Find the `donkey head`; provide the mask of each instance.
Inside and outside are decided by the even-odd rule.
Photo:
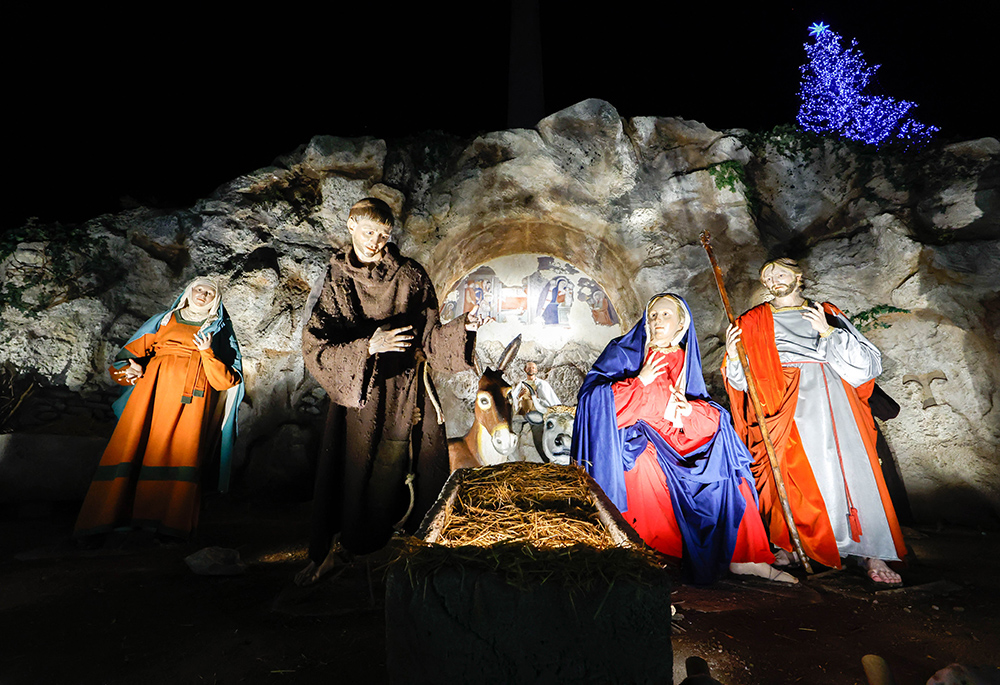
[[[503,376],[503,372],[515,358],[521,343],[520,334],[505,349],[497,365],[497,369],[488,368],[481,375],[475,403],[475,421],[488,432],[493,450],[497,453],[495,460],[488,460],[492,463],[504,460],[515,451],[517,443],[516,435],[511,431],[512,412],[510,400],[510,385]]]

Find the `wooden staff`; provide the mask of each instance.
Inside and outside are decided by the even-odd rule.
[[[765,448],[767,453],[778,498],[794,549],[807,573],[813,574],[808,558],[804,552],[788,501],[788,497],[774,447],[766,423],[765,414],[758,395],[755,379],[752,374],[747,353],[741,338],[737,343],[737,353],[745,376],[748,392],[760,427]],[[723,276],[710,245],[710,237],[708,231],[703,231],[699,237],[709,257],[723,304],[730,323],[735,325],[735,319],[723,281]]]

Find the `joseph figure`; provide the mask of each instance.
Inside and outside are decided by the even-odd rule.
[[[439,493],[450,472],[445,431],[429,368],[453,373],[470,368],[480,319],[475,310],[441,326],[435,289],[420,263],[401,255],[395,244],[389,242],[394,224],[393,212],[385,202],[368,197],[352,206],[347,222],[352,245],[333,254],[321,293],[303,333],[303,352],[306,368],[326,391],[331,401],[317,465],[308,566],[296,575],[296,584],[311,585],[341,560],[382,549],[397,528],[413,533]]]
[[[829,567],[840,568],[842,557],[859,559],[873,583],[900,584],[901,578],[885,561],[901,560],[905,553],[904,541],[880,467],[876,447],[876,429],[868,401],[881,368],[881,354],[833,304],[812,302],[802,295],[802,270],[794,260],[781,259],[766,263],[760,270],[761,282],[775,298],[743,314],[728,330],[724,370],[734,424],[752,452],[762,517],[768,525],[771,542],[781,549],[776,555],[778,565],[792,561],[790,535],[782,515],[757,419],[747,396],[746,378],[737,356],[736,343],[742,336],[786,487],[794,523],[807,556]]]

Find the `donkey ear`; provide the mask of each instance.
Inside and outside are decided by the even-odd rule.
[[[520,347],[522,336],[520,334],[510,342],[502,354],[498,363],[498,370],[504,371],[516,357]]]

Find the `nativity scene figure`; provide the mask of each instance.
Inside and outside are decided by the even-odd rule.
[[[724,374],[736,429],[751,451],[761,509],[772,543],[780,548],[779,564],[794,563],[792,541],[781,510],[759,426],[748,399],[745,373],[738,359],[736,345],[741,339],[746,349],[758,393],[767,414],[767,425],[782,471],[795,526],[807,557],[832,568],[841,568],[843,558],[859,559],[873,582],[884,585],[900,584],[902,578],[885,563],[904,558],[905,544],[878,459],[876,427],[869,404],[875,380],[882,370],[880,351],[855,328],[839,308],[827,302],[817,303],[803,297],[803,271],[796,261],[783,258],[762,265],[759,280],[775,299],[750,309],[728,328]]]
[[[327,392],[331,401],[317,464],[308,565],[295,578],[300,586],[314,583],[340,560],[382,549],[397,529],[412,533],[435,500],[450,472],[444,422],[429,369],[454,373],[472,368],[476,332],[484,320],[474,309],[443,325],[439,319],[437,298],[433,284],[421,264],[402,255],[390,238],[395,223],[392,211],[384,201],[369,197],[353,205],[346,223],[352,244],[333,253],[322,290],[303,334],[303,352],[306,368]]]
[[[680,296],[666,293],[651,298],[640,321],[626,334],[610,342],[583,381],[576,410],[572,451],[575,462],[587,470],[647,544],[666,556],[680,558],[687,579],[698,584],[712,583],[727,571],[790,583],[798,582],[793,576],[770,566],[774,559],[758,509],[749,453],[736,434],[725,409],[709,398],[702,373],[701,358],[689,306]]]
[[[218,490],[228,491],[238,411],[243,395],[242,360],[233,325],[222,303],[220,284],[213,278],[197,278],[191,281],[169,309],[148,319],[125,343],[109,370],[113,380],[125,389],[113,406],[119,421],[103,454],[76,521],[74,537],[92,544],[113,531],[144,530],[169,539],[187,539],[196,527],[200,511],[203,468],[218,458]]]

